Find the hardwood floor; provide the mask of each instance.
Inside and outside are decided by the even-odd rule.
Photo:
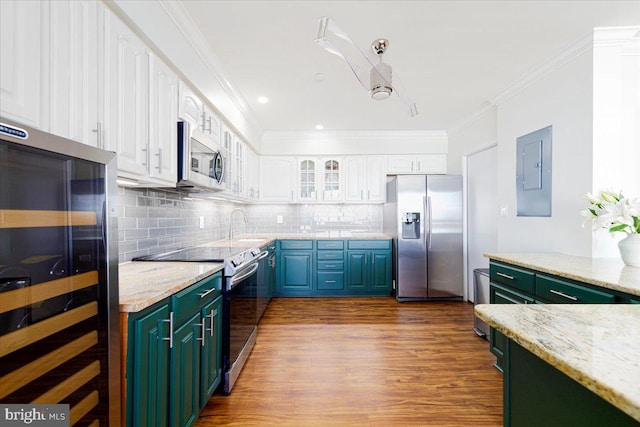
[[[466,302],[398,303],[392,298],[277,298],[272,301],[259,326],[258,340],[230,396],[214,395],[202,412],[196,426],[379,426],[502,426],[502,375],[491,365],[495,360],[488,350],[488,342],[476,336],[472,329],[473,306]]]

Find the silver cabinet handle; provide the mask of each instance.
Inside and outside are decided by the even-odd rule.
[[[210,115],[207,119],[208,125],[209,125],[207,130],[211,135],[212,129],[212,118]]]
[[[326,268],[330,268],[337,267],[335,265],[325,265]]]
[[[102,126],[101,122],[97,122],[96,128],[91,130],[93,131],[92,132],[97,134],[97,138],[96,142],[97,144],[97,148],[103,149],[102,132]]]
[[[203,298],[210,294],[212,292],[216,290],[215,286],[214,288],[208,290],[200,294],[199,295],[200,298]]]
[[[201,334],[200,338],[197,338],[195,339],[201,341],[201,347],[204,347],[205,345],[205,331],[206,325],[204,317],[201,322],[202,323],[195,323],[194,326],[197,326],[201,328]]]
[[[202,120],[201,129],[202,127],[202,132],[204,133],[206,129],[205,124],[206,122],[204,110],[202,114],[201,113]]]
[[[499,272],[496,273],[496,274],[501,277],[506,278],[510,280],[514,280],[515,278],[512,276]]]
[[[169,323],[169,337],[167,338],[162,338],[162,340],[167,341],[169,341],[169,347],[173,349],[173,340],[174,330],[173,332],[174,327],[173,316],[173,312],[170,312],[169,317],[169,319],[162,320],[162,322],[166,322]]]
[[[370,190],[367,190],[367,200],[370,200]]]
[[[217,315],[218,312],[217,309],[215,310],[212,309],[209,315],[205,316],[208,317],[210,320],[210,326],[208,329],[210,333],[210,336],[213,337],[214,335],[214,319]]]
[[[578,301],[578,298],[574,296],[563,293],[563,292],[552,289],[550,289],[550,293],[552,293],[570,300],[574,301]]]
[[[162,170],[162,148],[158,148],[158,155],[157,153],[158,159],[158,164],[157,168],[160,173]]]
[[[325,280],[325,283],[336,283],[336,281],[334,280]]]

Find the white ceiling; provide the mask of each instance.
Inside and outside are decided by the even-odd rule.
[[[291,1],[211,1],[183,0],[182,4],[210,45],[231,85],[247,102],[263,131],[313,131],[316,124],[323,124],[326,131],[365,131],[388,130],[401,131],[448,130],[479,110],[508,87],[590,33],[593,27],[640,25],[640,0],[616,1]],[[411,118],[397,101],[372,101],[343,62],[314,43],[318,27],[317,19],[326,14],[363,49],[367,49],[375,38],[385,37],[391,41],[384,60],[393,67],[394,78],[400,79],[405,91],[416,103],[420,115]],[[256,101],[258,96],[268,96],[269,102],[263,106]],[[315,73],[325,73],[325,81],[317,82],[314,78]]]

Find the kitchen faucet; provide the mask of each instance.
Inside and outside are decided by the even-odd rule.
[[[248,221],[246,214],[243,210],[239,208],[236,208],[231,211],[230,217],[229,228],[229,241],[231,242],[233,239],[233,214],[236,212],[241,212],[243,216],[244,222],[247,223]]]

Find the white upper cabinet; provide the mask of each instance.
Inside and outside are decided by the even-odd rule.
[[[149,138],[149,60],[150,52],[138,37],[108,9],[105,15],[105,112],[103,134],[105,148],[118,154],[118,171],[144,176],[149,174],[149,154],[148,150]]]
[[[52,53],[50,60],[50,70],[47,84],[50,89],[49,116],[49,132],[95,147],[103,148],[101,121],[99,117],[99,104],[102,97],[99,79],[99,57],[103,52],[99,40],[104,6],[92,0],[83,1],[77,0],[63,0],[50,3],[50,49]]]
[[[201,119],[201,131],[206,134],[210,136],[217,142],[219,142],[221,137],[221,122],[217,115],[213,111],[207,104],[203,104],[203,107]]]
[[[388,174],[442,174],[446,173],[446,154],[427,154],[425,155],[388,155]]]
[[[165,181],[172,186],[176,184],[177,178],[177,132],[178,110],[178,78],[163,62],[151,54],[150,68],[151,78],[150,100],[149,153],[150,176]]]
[[[185,82],[180,81],[179,86],[179,115],[180,119],[189,122],[191,126],[195,127],[198,129],[202,130],[202,126],[203,102],[191,89]]]
[[[37,128],[48,130],[46,125],[43,121],[44,89],[40,85],[42,69],[46,64],[44,60],[46,51],[43,45],[43,34],[48,26],[43,14],[43,9],[47,3],[38,1],[0,1],[0,50],[2,57],[0,64],[0,113],[7,118]]]
[[[259,178],[260,188],[260,201],[269,202],[292,202],[296,201],[295,195],[297,184],[297,161],[294,157],[260,156],[260,163]]]
[[[224,179],[223,181],[227,192],[233,195],[235,186],[235,173],[236,175],[235,166],[234,149],[235,135],[222,123],[221,130],[221,147],[222,155],[225,161]]]
[[[385,201],[386,172],[387,164],[387,156],[379,155],[374,155],[370,156],[353,156],[345,157],[344,161],[345,167],[345,201],[350,202],[359,202],[376,203]]]
[[[297,191],[297,200],[303,202],[342,201],[343,197],[343,163],[342,158],[326,158],[311,157],[307,158],[299,158],[297,169],[298,180]]]
[[[245,180],[244,178],[245,186],[245,197],[251,200],[255,200],[259,199],[259,178],[260,180],[259,171],[260,167],[258,155],[249,147],[245,145]]]

